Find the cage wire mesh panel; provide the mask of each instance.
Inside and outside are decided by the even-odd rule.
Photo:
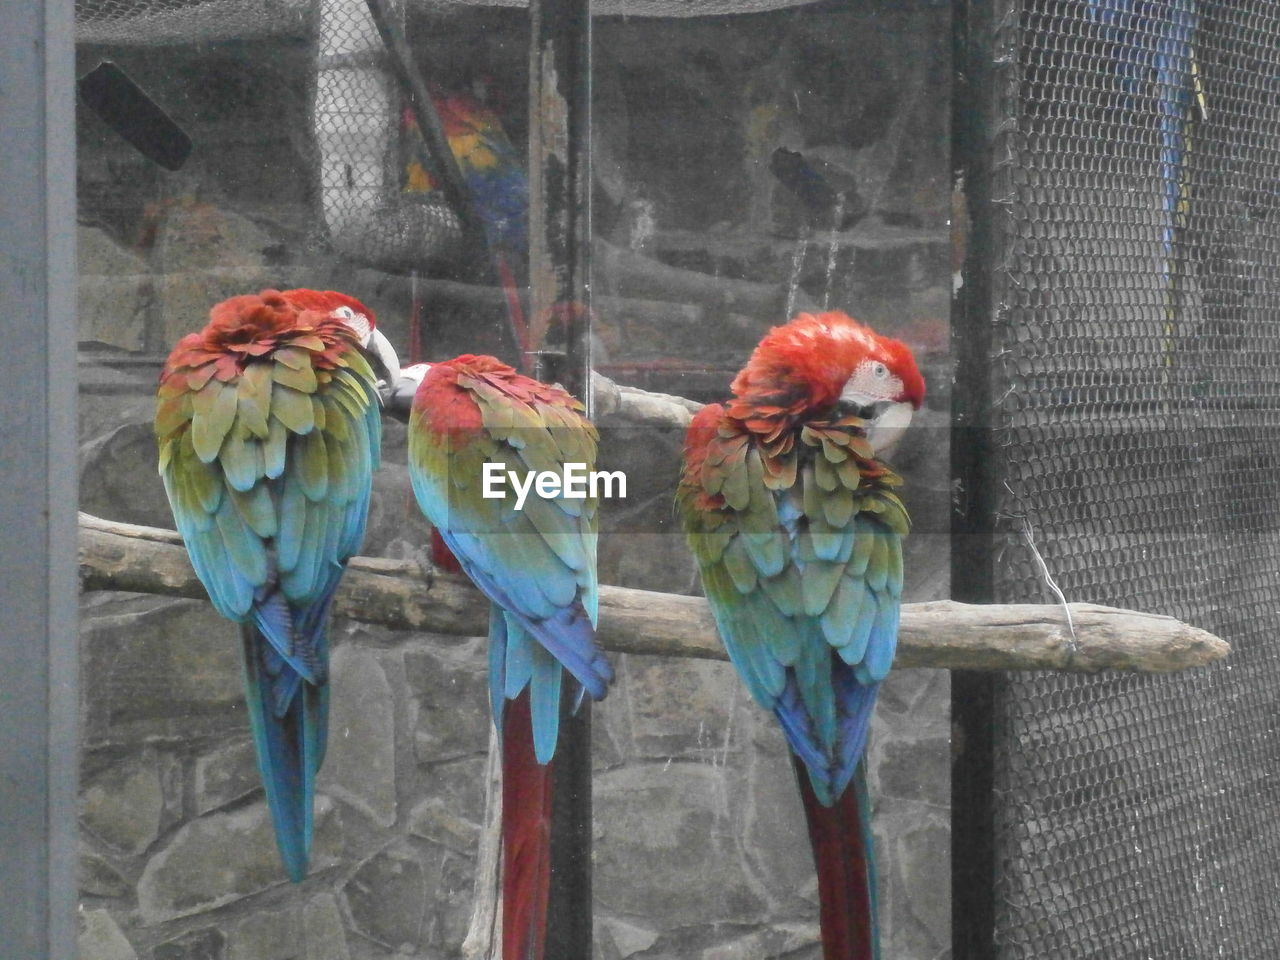
[[[108,47],[173,46],[289,35],[315,38],[315,65],[312,133],[318,160],[319,230],[336,252],[380,269],[402,272],[438,268],[459,255],[462,232],[458,216],[424,172],[432,167],[404,97],[388,65],[381,40],[365,0],[75,0],[77,43]],[[803,6],[810,0],[607,0],[597,0],[596,13],[644,16],[701,16]],[[396,14],[413,39],[412,17],[469,8],[525,6],[528,0],[408,0],[395,6]]]
[[[1277,486],[1280,392],[1280,5],[1262,0],[1198,3],[1193,0],[1015,0],[994,38],[1005,122],[996,143],[999,260],[994,267],[997,310],[992,352],[996,435],[1004,481],[999,495],[995,601],[1055,602],[1031,542],[1067,598],[1172,614],[1220,634],[1234,646],[1228,662],[1186,675],[1094,677],[1029,673],[1004,680],[996,700],[996,940],[1001,957],[1071,958],[1271,957],[1280,933],[1280,646],[1280,501]]]
[[[180,43],[273,35],[294,28],[304,21],[312,5],[312,0],[75,0],[76,42],[140,44]]]

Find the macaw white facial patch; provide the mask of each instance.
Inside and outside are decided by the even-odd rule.
[[[505,463],[485,462],[482,468],[482,497],[486,499],[505,499],[509,496],[508,486],[515,495],[514,509],[521,511],[531,491],[543,499],[609,499],[626,497],[627,479],[623,471],[590,471],[585,463],[564,463],[561,471],[510,471]]]
[[[347,326],[353,330],[361,344],[367,344],[372,328],[368,318],[365,314],[359,313],[344,304],[333,311],[333,315],[344,322]]]
[[[909,427],[913,414],[911,403],[901,402],[889,405],[879,417],[871,423],[867,432],[867,438],[877,456],[887,455],[893,449]]]

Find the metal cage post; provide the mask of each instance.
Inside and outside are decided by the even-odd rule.
[[[78,844],[76,797],[78,752],[76,501],[76,305],[73,3],[69,0],[5,0],[0,52],[0,176],[0,286],[5,302],[6,349],[0,353],[0,380],[8,388],[0,419],[0,637],[0,701],[4,706],[4,731],[0,738],[0,939],[6,960],[43,960],[75,957]]]
[[[998,254],[996,134],[1000,124],[1000,93],[994,43],[1008,1],[958,0],[953,5],[954,82],[952,103],[953,247],[961,275],[952,303],[952,354],[955,366],[951,439],[951,467],[953,484],[951,578],[953,599],[970,603],[995,602],[994,561],[999,460],[993,434],[991,347],[998,304],[994,267]],[[952,940],[955,960],[989,960],[995,956],[994,760],[995,756],[994,706],[1001,678],[993,672],[954,671],[951,678],[952,752]]]
[[[535,354],[534,375],[547,382],[557,382],[591,409],[590,370],[590,310],[591,180],[590,130],[591,0],[531,0],[529,173],[530,177],[530,343]],[[566,686],[554,773],[554,801],[546,955],[564,960],[591,960],[592,946],[591,836],[592,832],[590,699],[573,711],[574,693]]]

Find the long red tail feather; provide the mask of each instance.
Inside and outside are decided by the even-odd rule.
[[[504,294],[511,331],[519,354],[518,368],[527,374],[529,362],[528,352],[532,347],[529,341],[530,332],[520,299],[520,289],[514,270],[505,255],[496,252],[494,259],[496,271]]]
[[[503,915],[503,960],[543,960],[546,931],[550,873],[553,764],[540,765],[535,758],[528,690],[505,705],[503,715],[503,803],[502,826],[503,852],[502,879]]]
[[[432,563],[436,569],[449,573],[458,574],[463,573],[461,565],[445,543],[438,530],[432,529],[430,537],[430,551]]]
[[[860,825],[858,790],[848,788],[833,806],[827,808],[818,802],[803,763],[792,756],[805,811],[817,873],[820,916],[824,960],[874,960],[875,952],[869,865]]]

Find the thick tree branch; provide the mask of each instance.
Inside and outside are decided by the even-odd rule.
[[[1108,669],[1148,672],[1174,671],[1207,664],[1225,656],[1231,648],[1222,639],[1170,617],[1086,604],[1071,604],[1074,639],[1061,607],[1050,605],[972,605],[939,601],[904,605],[896,666],[988,670],[1053,670],[1091,672]],[[441,574],[427,579],[414,562],[354,557],[334,602],[337,615],[394,628],[476,637],[487,630],[487,600],[463,578]],[[175,531],[110,522],[84,513],[80,515],[80,571],[84,590],[119,590],[198,598],[206,597]],[[600,592],[600,640],[606,650],[640,654],[726,659],[705,599],[603,585]]]
[[[598,422],[611,415],[615,415],[633,425],[685,428],[702,404],[679,396],[654,392],[619,384],[593,370],[592,375],[592,386],[594,398],[594,416]]]

